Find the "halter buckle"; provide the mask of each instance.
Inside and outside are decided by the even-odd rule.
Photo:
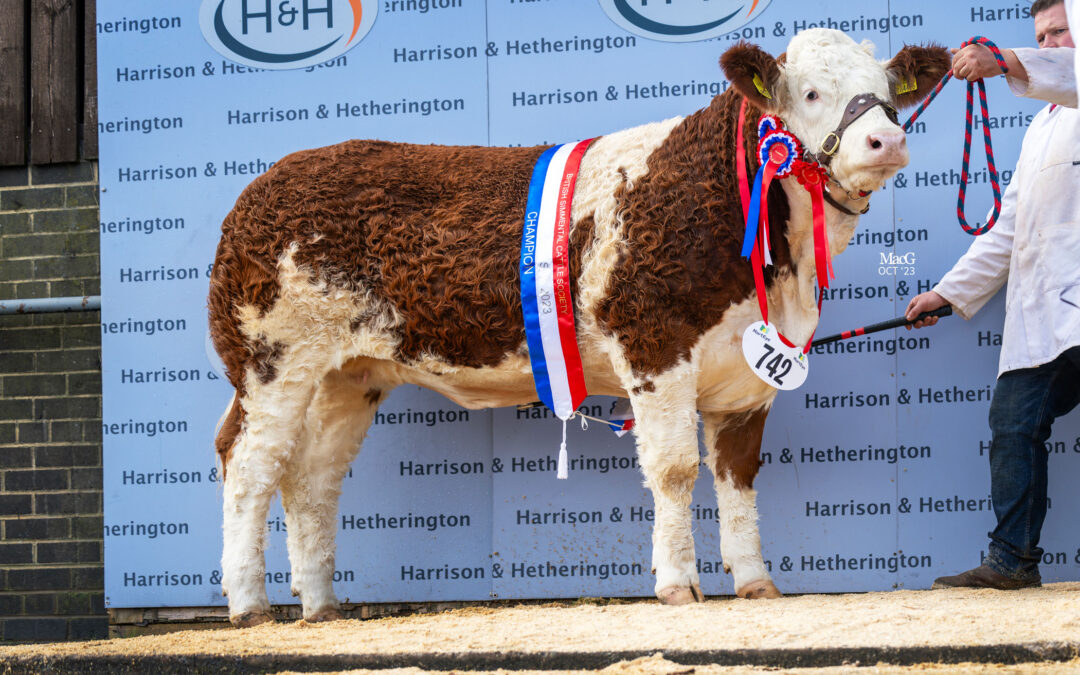
[[[821,151],[826,155],[831,157],[837,150],[840,144],[841,137],[834,131],[826,135],[826,136],[822,141],[820,147]],[[831,148],[827,148],[826,145],[831,138],[835,139]]]

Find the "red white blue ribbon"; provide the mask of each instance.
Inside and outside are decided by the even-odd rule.
[[[574,324],[573,303],[570,292],[569,245],[572,201],[579,165],[591,140],[555,146],[542,153],[534,168],[526,207],[520,266],[521,294],[527,340],[536,388],[540,399],[564,422],[570,418],[587,394]]]
[[[631,405],[629,399],[619,398],[615,404],[611,413],[608,418],[607,423],[618,437],[622,437],[632,429],[635,421],[634,413]]]
[[[787,130],[782,120],[773,115],[764,115],[759,120],[757,131],[759,138],[757,150],[759,165],[752,191],[749,187],[744,142],[744,126],[747,102],[744,97],[740,107],[736,133],[736,170],[741,204],[746,225],[741,256],[750,258],[759,306],[763,320],[768,326],[768,306],[764,280],[764,268],[772,263],[769,252],[767,193],[772,180],[794,175],[811,196],[812,208],[812,226],[815,248],[815,265],[819,290],[818,309],[819,317],[825,289],[830,278],[834,277],[824,215],[823,188],[826,178],[825,170],[817,164],[802,160],[803,149],[797,138]],[[778,339],[789,348],[795,346],[777,330]],[[804,354],[810,351],[813,333],[803,349]]]
[[[746,212],[746,228],[741,256],[751,258],[755,246],[758,242],[759,223],[761,232],[762,251],[766,265],[772,264],[767,241],[768,223],[768,211],[766,203],[766,197],[773,178],[784,178],[790,173],[793,162],[802,154],[802,147],[796,137],[785,129],[782,122],[774,116],[768,114],[760,119],[758,130],[760,140],[758,145],[759,169],[755,178],[749,206]]]

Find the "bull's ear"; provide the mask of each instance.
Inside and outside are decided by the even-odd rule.
[[[776,112],[780,106],[779,97],[783,94],[782,83],[783,76],[778,60],[755,45],[744,41],[740,41],[721,55],[720,64],[726,76],[736,90],[749,100],[751,104],[763,111]]]
[[[894,105],[898,110],[919,103],[931,92],[938,82],[951,67],[951,57],[947,49],[938,45],[916,46],[907,45],[886,64],[889,79],[889,83]]]

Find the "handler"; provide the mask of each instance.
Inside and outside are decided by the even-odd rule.
[[[989,413],[992,436],[990,451],[991,493],[997,525],[990,535],[989,553],[981,565],[960,575],[937,578],[931,588],[970,587],[1017,589],[1042,585],[1038,566],[1043,552],[1038,543],[1047,508],[1047,452],[1043,443],[1050,437],[1052,421],[1076,407],[1080,399],[1080,117],[1073,63],[1075,49],[1048,49],[1075,46],[1067,24],[1064,0],[1036,0],[1031,7],[1039,49],[1002,50],[1009,67],[1008,82],[1015,94],[1052,102],[1034,117],[1026,133],[1014,175],[1004,195],[999,219],[991,230],[977,239],[935,288],[912,299],[905,313],[908,320],[949,303],[968,320],[1008,281],[1005,323],[998,378]],[[978,44],[954,51],[953,71],[970,81],[1002,73],[990,51]],[[936,317],[914,324],[918,328],[938,322]]]
[[[1074,27],[1080,25],[1080,0],[1068,0],[1067,10],[1068,20],[1070,30]],[[1080,88],[1080,50],[1077,50],[1074,57],[1075,75],[1077,80],[1078,88]]]

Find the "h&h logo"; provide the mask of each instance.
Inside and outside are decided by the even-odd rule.
[[[252,67],[283,70],[306,67],[333,59],[355,46],[371,29],[378,11],[378,0],[203,0],[199,13],[200,28],[207,42],[217,51],[230,60]]]
[[[599,0],[601,6],[605,12],[616,24],[637,35],[661,41],[684,42],[703,40],[716,37],[735,30],[755,19],[766,9],[772,0]]]

